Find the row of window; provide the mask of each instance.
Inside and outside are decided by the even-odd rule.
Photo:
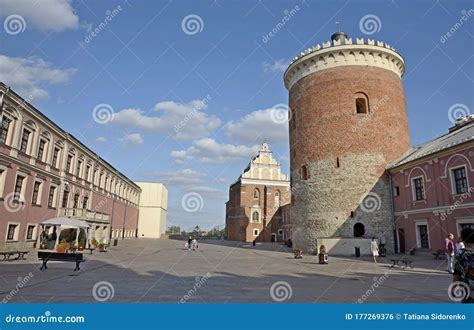
[[[416,245],[417,248],[429,249],[431,247],[430,240],[430,231],[428,225],[428,221],[418,221],[415,223]],[[465,223],[458,220],[457,225],[458,233],[460,233],[463,229],[468,228],[474,228],[474,224],[468,219]]]
[[[457,195],[458,194],[463,194],[469,192],[469,185],[467,175],[466,166],[455,168],[450,170],[451,175],[452,193]],[[422,176],[411,179],[412,195],[413,201],[422,201],[426,199],[424,180]],[[395,197],[400,196],[400,188],[395,185],[393,193]]]
[[[27,174],[17,174],[14,187],[13,196],[13,201],[25,203],[27,182]],[[40,206],[41,204],[45,180],[39,179],[35,179],[33,183],[33,189],[31,199],[31,204],[33,205]],[[48,193],[47,206],[50,208],[56,208],[58,189],[58,185],[51,184]],[[88,206],[88,196],[83,197],[81,206],[79,203],[79,193],[74,195],[72,208],[77,208],[81,207],[87,210]],[[65,208],[68,207],[69,195],[69,190],[65,189],[63,193],[61,207]],[[2,188],[6,174],[6,170],[0,169],[0,188]],[[3,193],[3,189],[0,189],[0,197]]]
[[[254,228],[253,231],[253,235],[254,237],[258,237],[260,233],[260,230],[258,228]],[[278,229],[278,234],[276,235],[280,236],[284,236],[282,235],[284,234],[282,229]],[[276,234],[271,234],[274,235]]]
[[[63,154],[66,154],[64,169],[66,172],[95,185],[98,188],[114,194],[133,203],[138,204],[139,193],[123,181],[101,169],[91,161],[87,161],[85,156],[77,154],[75,148],[69,148],[66,152],[62,142],[58,141],[54,142],[52,136],[49,132],[43,132],[39,135],[39,130],[35,123],[31,121],[26,121],[22,126],[21,134],[19,142],[19,151],[36,158],[40,162],[51,165],[53,167],[59,169],[63,168],[62,164]],[[5,113],[0,116],[0,143],[12,146],[14,143],[14,123],[17,121],[13,115]]]
[[[75,193],[70,199],[70,192],[67,186],[62,193],[60,207],[65,208],[71,208],[78,209],[76,208],[89,209],[89,197],[86,195],[81,197],[79,193]],[[28,183],[28,176],[22,173],[18,173],[15,182],[13,190],[13,201],[17,202],[26,203],[26,191]],[[33,185],[31,197],[31,204],[37,206],[41,206],[43,196],[45,180],[40,178],[35,178],[33,181]],[[50,208],[57,208],[57,201],[59,190],[59,185],[51,183],[49,187],[47,201],[47,206]],[[3,168],[0,168],[0,197],[4,196],[4,188],[7,170]]]
[[[20,224],[14,223],[9,223],[7,226],[7,230],[6,241],[18,241],[20,240],[19,236],[20,230]],[[29,224],[28,223],[27,228],[25,235],[25,240],[27,241],[31,241],[36,240],[37,236],[37,230],[38,226],[34,224]]]
[[[467,174],[465,166],[457,168],[451,169],[451,174],[452,190],[453,194],[460,194],[467,193],[469,189]],[[423,177],[412,178],[412,183],[413,201],[420,201],[425,200],[425,190]],[[300,178],[303,180],[308,180],[310,176],[307,166],[303,165],[300,171]],[[397,185],[394,188],[394,196],[396,197],[400,195],[400,189]],[[336,158],[336,168],[340,167],[339,158]]]
[[[112,238],[123,238],[121,237],[130,238],[135,237],[136,230],[130,230],[114,229],[112,232]]]
[[[274,196],[274,205],[278,207],[279,207],[281,203],[281,199],[280,198],[281,196],[280,191],[275,191]],[[260,199],[260,190],[257,188],[255,188],[253,192],[253,198],[255,201],[259,201]]]

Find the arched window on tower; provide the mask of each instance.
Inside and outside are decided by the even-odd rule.
[[[361,92],[359,92],[355,94],[355,99],[356,113],[359,114],[365,114],[369,113],[369,103],[368,96],[365,94]]]
[[[253,193],[253,199],[255,200],[259,200],[260,194],[258,189],[255,189]]]
[[[354,237],[362,237],[365,233],[365,226],[361,223],[359,222],[354,225],[353,230]]]
[[[252,221],[255,222],[259,222],[260,218],[259,217],[259,213],[258,211],[254,211],[252,214]]]
[[[275,193],[274,201],[275,207],[279,207],[280,205],[280,193],[281,192],[277,191]]]

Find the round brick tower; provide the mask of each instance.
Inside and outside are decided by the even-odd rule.
[[[284,74],[285,85],[289,92],[290,119],[289,124],[292,194],[291,215],[294,246],[309,252],[314,250],[328,238],[341,238],[330,243],[350,245],[355,240],[343,240],[347,238],[380,236],[383,232],[386,239],[386,249],[393,251],[392,199],[390,183],[385,170],[386,165],[406,152],[409,147],[409,136],[404,92],[401,78],[404,72],[404,60],[392,47],[382,42],[358,38],[354,41],[341,31],[331,37],[332,41],[308,49],[294,58]]]

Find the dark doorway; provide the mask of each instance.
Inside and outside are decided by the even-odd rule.
[[[271,238],[271,242],[276,242],[277,240],[277,235],[273,233],[272,232]]]
[[[362,237],[365,233],[365,226],[361,223],[359,222],[354,225],[353,230],[354,237]]]
[[[427,225],[419,225],[418,227],[419,231],[420,247],[423,248],[429,248],[428,233]]]
[[[399,247],[399,252],[401,253],[405,253],[405,240],[404,229],[398,229]]]

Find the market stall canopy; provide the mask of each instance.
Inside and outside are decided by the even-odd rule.
[[[63,226],[61,227],[85,228],[90,228],[90,225],[86,222],[81,220],[65,217],[56,217],[58,218],[54,218],[41,222],[42,225]]]

